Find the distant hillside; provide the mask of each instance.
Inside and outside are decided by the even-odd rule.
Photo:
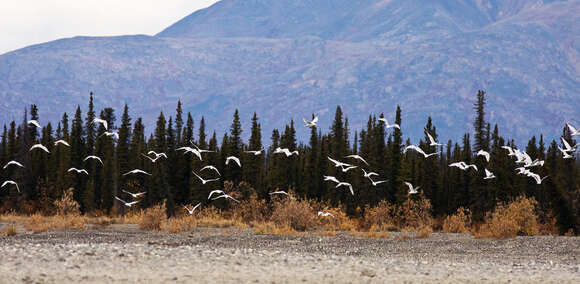
[[[223,0],[208,8],[193,13],[155,36],[85,37],[58,40],[0,55],[0,121],[19,119],[25,106],[34,102],[40,106],[41,120],[56,120],[64,111],[73,112],[77,104],[86,109],[89,91],[94,91],[97,107],[113,106],[120,111],[124,102],[129,102],[133,116],[143,116],[150,126],[160,110],[173,113],[177,100],[182,99],[186,111],[192,111],[197,119],[203,114],[210,119],[209,127],[222,131],[228,129],[235,107],[240,109],[244,126],[249,127],[250,114],[257,110],[262,122],[264,140],[268,139],[272,128],[280,128],[291,119],[300,121],[314,112],[321,115],[321,127],[329,127],[336,104],[343,106],[353,129],[362,128],[370,112],[383,113],[392,120],[397,103],[403,108],[404,136],[420,137],[428,115],[432,116],[442,138],[457,139],[472,128],[474,95],[479,88],[488,91],[488,120],[501,126],[500,131],[506,136],[522,140],[541,133],[554,137],[560,133],[564,121],[580,122],[580,28],[580,1],[484,0],[473,1],[445,0],[426,1],[412,0],[355,1],[349,0]],[[305,128],[297,133],[303,138],[308,135]]]

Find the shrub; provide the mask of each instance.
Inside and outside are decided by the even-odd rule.
[[[409,198],[399,207],[397,218],[397,224],[400,229],[409,231],[413,231],[417,232],[424,229],[426,227],[431,227],[433,223],[433,219],[431,213],[431,204],[429,200],[425,198],[421,198],[416,200]]]
[[[277,226],[283,226],[288,225],[293,229],[299,231],[304,231],[317,228],[318,222],[317,214],[309,202],[290,198],[285,199],[274,203],[271,219]]]
[[[480,231],[475,235],[478,237],[512,238],[518,235],[535,235],[539,233],[537,218],[535,211],[538,202],[531,198],[527,198],[520,196],[514,201],[508,204],[500,204],[496,207],[495,211],[486,213],[485,222],[487,222],[480,227]]]
[[[251,197],[247,200],[242,201],[236,208],[233,215],[235,219],[241,219],[244,223],[249,224],[253,222],[264,222],[267,220],[270,210],[266,203],[266,200],[257,198],[257,194],[253,193]]]
[[[161,204],[153,206],[145,210],[141,219],[139,225],[141,229],[160,231],[163,223],[167,218],[166,213],[166,203],[164,200]]]
[[[442,229],[443,232],[456,233],[466,233],[470,231],[472,216],[471,210],[461,207],[457,209],[455,214],[446,217],[443,224]]]
[[[60,216],[69,215],[79,215],[80,213],[80,205],[74,200],[73,195],[73,188],[70,188],[64,192],[63,196],[59,199],[54,201],[54,207],[55,205],[57,211],[57,215],[62,215]]]
[[[319,218],[319,223],[325,231],[330,231],[338,230],[341,231],[354,231],[357,227],[354,221],[348,217],[344,211],[339,208],[333,208],[329,209],[324,209],[321,211],[329,212],[334,215],[331,217]]]
[[[362,224],[362,228],[369,230],[374,227],[375,229],[379,228],[382,230],[386,230],[391,231],[396,228],[395,221],[394,219],[397,211],[396,207],[384,200],[379,202],[376,206],[372,207],[367,207],[365,211],[364,220]]]

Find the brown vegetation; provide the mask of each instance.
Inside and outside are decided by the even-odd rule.
[[[539,227],[535,210],[537,203],[534,198],[528,198],[521,196],[514,201],[508,204],[499,204],[493,212],[487,212],[485,219],[486,223],[481,226],[479,230],[474,236],[478,237],[511,238],[520,235],[530,236],[539,234]]]
[[[472,219],[472,214],[470,210],[463,207],[457,209],[455,214],[446,217],[443,223],[442,230],[443,232],[456,233],[466,233],[470,232]]]

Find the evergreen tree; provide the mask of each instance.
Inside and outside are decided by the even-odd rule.
[[[94,151],[96,136],[96,128],[93,122],[96,117],[93,100],[93,93],[91,92],[90,94],[88,110],[86,119],[85,124],[85,137],[86,145],[85,149],[86,154],[90,154]]]
[[[242,129],[238,111],[236,108],[234,115],[234,118],[230,128],[230,134],[228,142],[229,150],[228,148],[227,156],[233,156],[241,158],[242,147],[243,145],[241,137]],[[237,185],[241,181],[242,177],[242,169],[236,165],[234,165],[228,168],[230,173],[229,178]]]

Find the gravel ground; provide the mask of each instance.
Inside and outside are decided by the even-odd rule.
[[[313,234],[302,236],[282,236],[254,235],[249,231],[234,231],[227,229],[200,229],[184,234],[169,234],[142,232],[133,225],[114,225],[106,228],[94,228],[82,231],[56,231],[36,234],[25,232],[12,237],[0,236],[0,283],[63,283],[80,282],[85,283],[122,282],[233,283],[291,283],[304,282],[327,283],[424,283],[448,282],[461,283],[533,283],[580,283],[580,237],[519,237],[508,240],[492,240],[474,239],[470,235],[437,233],[426,239],[365,239],[343,234],[333,237],[323,237]]]

